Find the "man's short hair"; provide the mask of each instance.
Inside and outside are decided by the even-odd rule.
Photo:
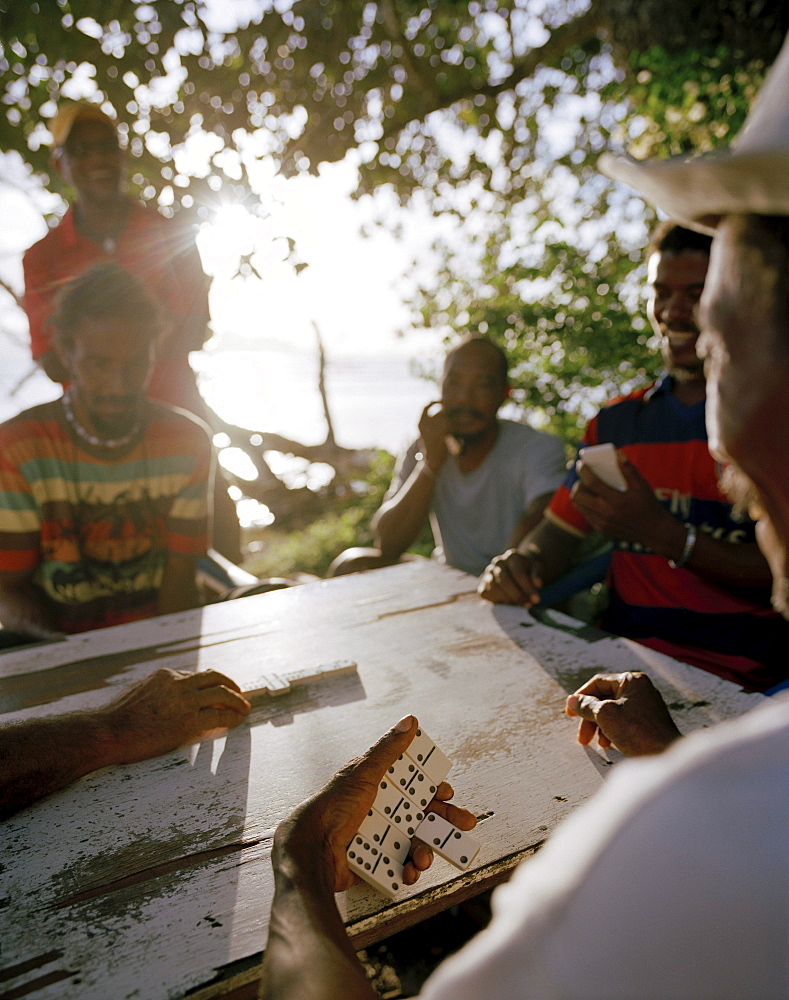
[[[144,285],[137,277],[115,264],[102,264],[91,268],[64,287],[58,298],[53,322],[56,343],[68,352],[73,348],[76,334],[85,319],[121,318],[139,320],[140,326],[150,331],[152,342],[157,339],[163,327],[163,319],[158,306]]]
[[[447,352],[444,363],[445,369],[451,357],[463,348],[471,344],[479,343],[487,345],[496,356],[498,363],[500,376],[505,386],[508,382],[509,361],[507,356],[501,346],[482,334],[468,334],[452,348]]]
[[[679,254],[685,252],[698,252],[709,255],[712,241],[712,236],[686,228],[670,220],[664,220],[654,232],[648,249],[647,258],[657,253]]]

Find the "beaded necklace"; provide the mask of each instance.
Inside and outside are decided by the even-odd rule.
[[[78,437],[95,448],[105,448],[113,450],[122,448],[130,444],[140,432],[143,424],[143,418],[139,418],[129,433],[120,438],[114,439],[104,439],[91,434],[78,420],[72,406],[72,388],[69,388],[62,397],[63,410],[67,421]]]

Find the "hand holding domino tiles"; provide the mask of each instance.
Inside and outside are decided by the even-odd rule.
[[[297,808],[278,828],[274,845],[274,866],[287,865],[287,856],[293,857],[300,868],[307,868],[324,883],[329,882],[333,892],[344,891],[360,879],[349,865],[348,850],[359,830],[367,820],[388,772],[422,734],[414,717],[408,715],[363,755],[352,761],[330,779],[324,788]],[[454,792],[449,784],[440,780],[425,805],[436,818],[430,824],[438,826],[445,822],[460,831],[471,830],[477,821],[472,813],[449,802]],[[411,844],[411,836],[405,827],[399,830],[407,848],[398,864],[398,876],[405,885],[413,884],[421,872],[429,867],[433,859],[433,850],[420,841]],[[373,883],[387,891],[379,881]]]
[[[608,484],[607,479],[613,470],[601,469],[601,475],[596,474],[592,464],[582,459],[576,465],[579,478],[572,489],[571,496],[574,504],[596,531],[613,540],[636,542],[660,552],[666,549],[671,553],[675,550],[677,533],[684,538],[685,530],[681,522],[671,515],[655,496],[652,488],[636,468],[621,452],[617,452],[618,469],[627,485],[626,490]]]

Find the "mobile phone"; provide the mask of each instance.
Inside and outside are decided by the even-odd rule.
[[[609,443],[581,448],[578,455],[605,484],[621,492],[627,491],[628,486],[619,466],[614,445]]]

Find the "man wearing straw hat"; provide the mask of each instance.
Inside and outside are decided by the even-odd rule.
[[[593,1000],[778,1000],[789,995],[786,943],[789,926],[789,784],[789,701],[784,694],[738,719],[682,740],[664,754],[622,764],[599,795],[575,813],[494,897],[492,924],[469,945],[442,965],[423,987],[422,1000],[500,1000],[523,997]],[[694,161],[639,164],[606,159],[604,169],[638,188],[675,219],[714,231],[710,268],[701,304],[702,350],[708,364],[708,418],[710,447],[736,472],[728,474],[742,502],[755,501],[759,508],[758,539],[774,574],[774,605],[789,615],[789,338],[789,45],[787,41],[742,132],[728,154]],[[375,996],[357,960],[336,909],[334,894],[352,883],[344,852],[375,796],[378,780],[410,743],[417,727],[413,716],[406,716],[364,756],[338,774],[324,790],[302,805],[278,828],[272,856],[276,889],[263,976],[262,996],[367,999]],[[569,713],[582,716],[584,741],[596,727],[605,742],[639,729],[665,732],[666,709],[655,695],[634,697],[628,722],[625,678],[602,677],[568,700]],[[428,848],[419,844],[406,871],[411,882],[430,862]],[[616,734],[608,725],[611,718],[625,719]],[[459,810],[453,821],[468,825]]]

